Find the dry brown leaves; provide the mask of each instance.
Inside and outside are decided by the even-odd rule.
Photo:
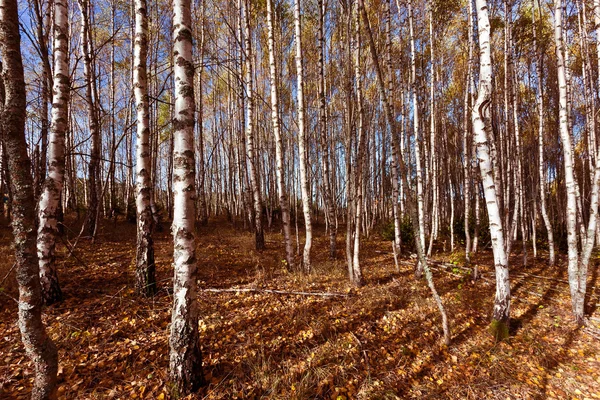
[[[315,272],[309,276],[288,274],[283,267],[281,237],[277,232],[267,235],[267,250],[259,254],[252,249],[252,236],[221,223],[201,231],[198,246],[202,287],[256,287],[295,290],[348,292],[349,298],[331,298],[253,293],[201,293],[199,297],[202,319],[199,326],[208,386],[192,398],[220,399],[247,398],[333,399],[410,398],[561,398],[600,399],[600,345],[593,333],[600,328],[597,318],[590,321],[590,331],[577,330],[571,322],[564,266],[550,269],[541,264],[513,268],[513,323],[511,339],[496,345],[487,331],[494,290],[488,254],[479,255],[476,261],[488,278],[473,285],[464,270],[435,268],[435,279],[451,318],[453,342],[449,348],[442,345],[439,317],[424,282],[415,280],[408,263],[396,274],[388,243],[372,238],[363,245],[363,264],[367,285],[355,290],[346,283],[344,262],[327,260],[327,237],[320,233],[315,245]],[[46,310],[48,331],[59,347],[61,399],[175,399],[167,376],[168,354],[168,327],[170,320],[171,239],[166,232],[156,235],[159,294],[151,299],[137,298],[132,290],[135,226],[123,223],[115,228],[106,227],[97,244],[81,241],[76,250],[77,257],[66,258],[66,250],[59,250],[60,275],[67,301]],[[2,295],[0,323],[0,399],[28,399],[33,371],[20,342],[16,322],[16,304]],[[2,235],[3,252],[9,249],[9,235]],[[594,287],[589,303],[595,308],[598,297]],[[554,279],[538,279],[529,275],[543,275]],[[516,257],[512,265],[521,264]]]

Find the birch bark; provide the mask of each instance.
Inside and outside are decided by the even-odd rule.
[[[39,224],[37,242],[37,250],[39,261],[41,286],[43,299],[46,304],[51,304],[62,300],[62,292],[59,284],[55,261],[55,254],[56,238],[59,233],[58,221],[60,204],[65,172],[65,137],[68,121],[68,107],[70,95],[70,76],[68,62],[68,47],[69,35],[67,2],[63,0],[54,0],[53,47],[54,65],[52,111],[48,155],[49,161],[48,176],[43,185],[38,207]]]
[[[273,10],[272,0],[267,0],[267,6],[268,45],[269,57],[271,116],[275,141],[277,186],[282,219],[286,254],[287,268],[292,271],[295,267],[293,249],[291,239],[290,216],[289,208],[284,179],[284,158],[283,143],[280,130],[279,109],[279,102],[277,86],[277,75],[275,51],[274,31]]]
[[[136,194],[137,228],[136,277],[136,289],[138,293],[149,296],[154,294],[156,290],[154,252],[152,235],[153,221],[151,206],[152,186],[150,178],[151,163],[150,156],[150,132],[147,78],[148,28],[148,17],[146,0],[135,0],[135,28],[133,85],[137,112],[136,159]]]
[[[306,236],[303,254],[303,267],[305,272],[310,272],[311,268],[312,226],[310,207],[311,200],[309,194],[307,164],[307,152],[308,154],[305,126],[304,85],[303,58],[301,34],[301,23],[300,0],[294,0],[294,7],[295,61],[296,68],[297,82],[298,127],[299,156],[300,172],[300,184]]]
[[[197,261],[195,251],[195,196],[194,123],[195,106],[193,86],[194,72],[192,49],[191,4],[190,0],[173,0],[173,47],[175,86],[175,106],[173,123],[174,133],[173,175],[174,205],[172,232],[174,240],[174,257],[173,304],[170,334],[170,378],[182,396],[195,391],[204,383],[202,369],[202,359],[199,344],[198,322],[199,314],[197,303]]]
[[[507,255],[505,251],[504,236],[490,156],[487,130],[491,130],[492,73],[490,39],[490,28],[487,0],[476,0],[476,8],[477,12],[480,55],[479,88],[477,98],[472,111],[472,119],[474,138],[477,144],[477,150],[481,175],[488,214],[496,277],[496,290],[492,326],[492,334],[499,340],[508,337],[510,310],[510,287]]]

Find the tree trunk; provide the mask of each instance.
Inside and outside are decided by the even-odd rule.
[[[508,337],[509,331],[510,303],[510,287],[507,255],[505,251],[504,238],[501,219],[490,156],[490,151],[488,143],[488,132],[491,128],[492,74],[490,39],[490,27],[486,0],[476,0],[480,54],[479,89],[477,98],[472,111],[472,119],[474,138],[476,142],[480,169],[488,213],[496,276],[496,291],[492,325],[492,333],[498,341]]]
[[[294,6],[295,58],[297,81],[298,130],[299,155],[300,173],[300,184],[305,227],[305,244],[303,254],[303,268],[305,272],[310,272],[311,268],[312,226],[310,206],[312,201],[309,195],[309,191],[307,165],[307,154],[308,156],[307,142],[305,134],[305,123],[303,69],[301,30],[300,0],[294,0]]]
[[[191,10],[190,0],[173,0],[173,47],[175,86],[175,107],[173,125],[175,138],[173,156],[174,196],[174,216],[172,230],[174,241],[174,257],[173,304],[170,334],[170,378],[181,396],[194,392],[204,383],[198,328],[199,310],[198,311],[197,262],[195,251],[195,195],[194,124],[195,105],[193,87],[193,72]]]
[[[272,5],[272,0],[267,0],[268,49],[269,53],[270,79],[271,109],[271,116],[275,141],[277,185],[279,197],[279,202],[283,227],[287,266],[288,270],[295,270],[293,249],[291,239],[290,214],[284,180],[284,157],[283,144],[280,131],[279,110],[279,103],[277,85],[277,75],[275,51],[274,31],[274,27]]]
[[[364,154],[365,150],[365,136],[363,98],[361,76],[360,62],[361,56],[360,51],[361,47],[360,26],[359,1],[356,1],[353,7],[355,30],[354,34],[353,49],[354,78],[355,82],[355,92],[357,111],[357,146],[355,162],[355,168],[353,169],[354,195],[354,236],[352,266],[352,274],[350,278],[353,284],[360,287],[364,284],[360,262],[360,247],[361,225],[363,213],[362,205],[364,196],[363,187],[363,170],[365,163]]]
[[[97,113],[97,107],[95,91],[95,77],[93,65],[93,55],[91,47],[90,20],[90,8],[87,0],[77,0],[81,13],[82,22],[81,25],[81,49],[83,56],[86,93],[86,102],[91,140],[90,158],[88,174],[89,184],[89,195],[86,225],[89,235],[95,237],[97,228],[99,205],[100,165],[100,159],[101,143],[99,121]]]
[[[425,242],[424,199],[423,176],[421,164],[421,143],[420,134],[419,107],[417,87],[416,66],[416,59],[415,42],[413,24],[412,0],[408,0],[408,12],[411,54],[411,88],[413,104],[413,125],[415,141],[415,148],[416,178],[417,186],[416,195],[418,216],[419,228],[419,236],[414,240],[420,240],[420,244],[423,249],[425,248]],[[423,267],[420,260],[417,265],[416,275],[421,276],[423,272]]]
[[[336,258],[336,239],[337,231],[335,221],[334,203],[333,198],[330,177],[330,147],[327,136],[327,109],[325,91],[325,77],[324,64],[325,38],[324,34],[325,16],[327,9],[323,0],[318,0],[319,14],[319,35],[318,39],[319,61],[319,121],[320,135],[322,151],[322,171],[324,207],[328,224],[330,242],[329,249],[329,256],[332,260]]]
[[[150,136],[149,105],[147,77],[148,29],[147,5],[145,0],[135,0],[135,8],[134,79],[133,83],[137,114],[136,155],[136,200],[137,222],[136,282],[136,290],[140,295],[152,296],[156,291],[155,264],[152,234],[153,220],[151,207],[152,185],[150,178],[151,163],[150,156]]]
[[[254,62],[252,48],[252,42],[250,26],[251,1],[245,0],[244,25],[245,53],[245,61],[246,65],[245,69],[246,91],[246,141],[247,163],[249,171],[251,191],[253,202],[255,241],[255,246],[256,250],[263,250],[265,246],[262,216],[262,211],[263,203],[260,188],[260,184],[256,162],[254,114],[254,95],[253,70]]]
[[[55,67],[53,79],[54,92],[49,149],[49,167],[48,176],[44,183],[39,201],[39,222],[37,244],[40,273],[40,279],[43,299],[46,304],[51,304],[62,300],[62,294],[59,284],[55,261],[55,252],[56,238],[59,233],[58,222],[59,211],[64,180],[65,166],[65,134],[67,130],[68,116],[68,107],[70,96],[70,75],[68,61],[68,6],[65,0],[54,0],[54,30],[53,34],[54,46],[54,63]]]
[[[12,222],[15,250],[16,277],[19,290],[18,323],[26,353],[31,358],[35,372],[33,387],[31,398],[37,400],[57,398],[57,349],[47,334],[41,318],[42,297],[36,248],[35,211],[32,179],[25,135],[26,99],[24,73],[21,54],[21,44],[19,26],[18,6],[16,0],[0,0],[0,45],[3,61],[0,78],[0,121],[5,137],[5,144],[8,157],[8,165],[11,172],[11,181],[13,197]]]
[[[411,217],[419,261],[425,273],[426,279],[440,313],[444,335],[444,342],[448,345],[450,342],[450,332],[447,315],[442,301],[436,289],[431,271],[427,264],[427,260],[424,252],[424,248],[418,238],[420,234],[419,227],[418,211],[408,183],[407,174],[407,169],[403,159],[400,157],[399,162],[400,173],[407,191],[408,198],[407,204],[408,204]],[[396,127],[393,117],[390,104],[388,99],[382,72],[380,66],[377,52],[363,0],[358,0],[361,14],[365,26],[369,47],[376,73],[378,90],[382,101],[388,126],[390,128],[393,138],[397,133]]]

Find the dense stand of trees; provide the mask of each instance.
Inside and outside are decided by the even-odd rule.
[[[84,223],[80,234],[94,241],[102,219],[124,217],[137,222],[136,291],[145,296],[156,292],[152,231],[171,219],[174,241],[174,301],[171,331],[171,377],[183,393],[202,385],[201,356],[197,341],[195,222],[206,224],[222,215],[241,229],[253,230],[257,250],[265,249],[264,231],[281,228],[288,270],[311,273],[314,227],[325,226],[331,258],[346,258],[349,280],[358,287],[364,283],[360,254],[361,239],[379,231],[389,231],[394,255],[417,252],[416,275],[424,274],[440,311],[446,343],[450,341],[449,323],[426,259],[440,251],[462,252],[467,265],[472,254],[491,245],[497,279],[492,329],[499,340],[507,336],[510,313],[509,255],[519,251],[524,265],[530,253],[554,266],[559,251],[568,251],[568,270],[575,320],[585,325],[584,306],[588,267],[599,229],[600,143],[596,130],[600,88],[600,0],[432,0],[250,1],[191,0],[121,2],[114,0],[0,0],[0,41],[2,54],[0,191],[14,226],[20,296],[20,326],[26,349],[36,363],[35,398],[51,398],[56,375],[56,352],[41,323],[41,301],[50,304],[62,299],[54,250],[65,213],[75,213]],[[346,226],[345,247],[338,245],[340,226]],[[38,210],[36,243],[35,201]]]

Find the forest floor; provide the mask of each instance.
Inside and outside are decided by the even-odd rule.
[[[598,257],[590,273],[589,328],[577,329],[572,320],[564,254],[555,268],[546,267],[544,260],[530,258],[526,268],[518,254],[511,261],[512,315],[510,339],[496,344],[488,331],[494,296],[494,282],[489,250],[482,251],[473,258],[485,278],[473,284],[467,271],[452,265],[453,255],[438,255],[435,259],[449,263],[435,265],[434,276],[451,321],[452,344],[444,347],[439,316],[425,281],[413,278],[413,261],[407,258],[396,273],[390,244],[375,234],[362,245],[362,264],[367,285],[356,290],[347,283],[342,237],[338,242],[338,261],[327,260],[328,238],[319,230],[313,247],[314,272],[308,276],[287,273],[284,267],[282,239],[278,231],[266,234],[267,251],[254,252],[252,234],[234,229],[223,221],[199,230],[198,253],[201,288],[260,288],[293,291],[344,293],[344,298],[264,293],[202,291],[198,297],[201,313],[200,336],[208,385],[192,399],[381,399],[414,398],[492,399],[600,399],[600,335]],[[85,238],[78,241],[72,254],[61,243],[58,254],[59,274],[66,301],[45,309],[44,321],[59,350],[60,399],[176,399],[167,381],[168,339],[171,305],[172,243],[168,228],[155,235],[159,293],[151,299],[138,298],[133,291],[133,263],[135,255],[135,225],[124,222],[115,226],[106,223],[94,244]],[[31,389],[33,371],[21,345],[17,323],[14,270],[0,287],[0,399],[27,399]],[[5,221],[0,229],[0,280],[6,276],[12,265],[11,233]],[[75,233],[67,232],[72,246]]]

